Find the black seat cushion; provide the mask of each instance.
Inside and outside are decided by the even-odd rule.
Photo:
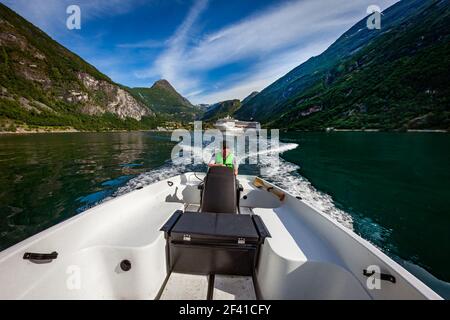
[[[259,239],[259,235],[251,215],[233,215],[217,213],[206,213],[208,212],[197,213],[185,212],[180,217],[175,226],[171,229],[171,233],[185,234],[189,234],[195,237],[203,237],[207,239],[216,239],[226,238],[237,239],[240,237],[246,238],[247,241],[252,241],[257,242]]]
[[[237,213],[237,187],[236,178],[233,171],[229,168],[225,167],[211,167],[205,179],[202,196],[201,212],[222,213]]]

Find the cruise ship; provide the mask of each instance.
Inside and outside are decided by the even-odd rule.
[[[214,125],[214,127],[222,131],[226,131],[228,133],[244,133],[246,130],[251,129],[258,131],[262,128],[259,122],[255,122],[251,121],[252,122],[236,120],[230,117],[225,117],[227,118],[219,119]]]

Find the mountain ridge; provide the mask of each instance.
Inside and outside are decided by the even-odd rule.
[[[108,77],[77,55],[58,43],[38,28],[4,5],[0,4],[0,130],[8,130],[5,123],[12,127],[18,126],[29,127],[46,127],[50,128],[67,127],[84,130],[138,129],[154,126],[155,119],[153,111],[131,95],[127,88],[115,83]]]
[[[156,112],[165,116],[171,119],[183,121],[192,121],[203,113],[202,108],[195,106],[186,98],[181,95],[170,83],[170,82],[164,79],[160,79],[153,84],[150,88],[140,87],[130,89],[134,97],[141,99],[147,106]]]
[[[443,71],[448,63],[448,41],[449,17],[448,1],[419,1],[401,1],[384,11],[381,30],[368,30],[365,25],[366,19],[361,20],[341,36],[322,54],[307,61],[276,81],[246,103],[236,112],[235,116],[242,119],[254,118],[268,125],[288,129],[315,130],[330,127],[356,129],[364,128],[393,129],[402,129],[449,128],[446,89],[433,81],[434,87],[426,88],[429,81],[420,75],[426,73],[431,79],[438,78],[448,85],[448,78]],[[423,92],[436,92],[441,94],[427,97]],[[387,94],[394,89],[398,92],[403,91],[403,95]],[[412,78],[421,78],[420,89]],[[373,82],[374,75],[378,79],[378,83]],[[432,59],[424,56],[425,51]],[[415,65],[421,65],[421,70]]]
[[[219,102],[210,106],[202,116],[201,120],[209,122],[213,122],[219,119],[224,118],[228,116],[231,116],[237,111],[241,108],[241,102],[238,98],[233,100],[227,100]]]
[[[246,104],[247,103],[260,93],[259,91],[253,91],[252,93],[242,100],[242,104]]]

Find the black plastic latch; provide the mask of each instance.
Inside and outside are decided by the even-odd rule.
[[[390,274],[380,273],[379,275],[381,280],[386,281],[388,281],[392,283],[396,283],[396,278]],[[375,275],[375,271],[373,271],[370,273],[366,270],[364,268],[363,273],[363,275],[367,277],[369,277]]]

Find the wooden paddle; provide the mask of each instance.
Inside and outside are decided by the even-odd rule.
[[[272,193],[279,198],[280,201],[283,201],[285,198],[285,193],[271,186],[266,184],[261,178],[258,177],[257,176],[253,182],[253,185],[258,188],[262,188]]]

